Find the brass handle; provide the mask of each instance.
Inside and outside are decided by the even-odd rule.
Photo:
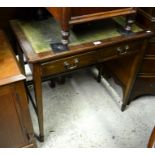
[[[127,53],[130,48],[129,45],[126,45],[125,48],[125,52]]]
[[[130,48],[127,44],[124,48],[118,47],[117,46],[117,50],[120,56],[121,55],[127,54],[127,53]]]
[[[74,61],[74,65],[69,64],[66,60],[64,63],[64,67],[68,70],[72,70],[78,67],[79,60],[77,59],[79,58],[75,58]]]
[[[118,50],[119,55],[124,55],[125,54],[123,49],[121,47],[117,47],[117,52]]]

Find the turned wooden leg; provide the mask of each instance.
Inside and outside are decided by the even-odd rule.
[[[49,84],[51,88],[55,88],[56,84],[55,81],[56,83],[56,78],[52,78],[54,79],[51,79]]]
[[[65,46],[67,46],[69,42],[69,30],[67,31],[62,30],[61,32],[62,38],[62,44]]]
[[[98,72],[97,81],[99,84],[101,82],[102,70],[103,70],[102,65],[100,65],[96,68],[98,68]]]
[[[126,33],[127,34],[131,33],[133,22],[134,24],[134,19],[133,15],[130,15],[126,17],[126,24],[124,28]]]
[[[106,79],[107,80],[111,78],[111,76],[108,72],[108,71],[104,65],[103,63],[101,64],[100,64],[97,66],[98,70],[97,82],[99,82],[100,84],[101,80],[102,77]]]
[[[118,30],[119,32],[124,35],[128,35],[133,33],[132,30],[132,26],[135,20],[133,19],[135,19],[135,15],[130,15],[126,16],[125,26],[122,28],[121,26]]]
[[[37,114],[38,118],[39,130],[40,134],[39,135],[39,141],[43,142],[44,140],[44,134],[43,119],[43,108],[42,93],[41,77],[41,68],[40,64],[34,64],[33,69],[33,74],[34,86],[35,98],[36,102]]]
[[[63,31],[62,29],[61,34],[62,34],[62,38],[61,42],[51,44],[51,46],[53,50],[53,51],[58,52],[66,51],[70,49],[68,48],[69,38],[69,31]]]

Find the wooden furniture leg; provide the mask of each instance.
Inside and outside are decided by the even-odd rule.
[[[123,92],[123,103],[121,109],[123,112],[125,109],[127,104],[129,104],[129,97],[131,93],[131,91],[133,87],[136,77],[137,73],[136,73],[139,67],[141,67],[138,65],[142,64],[139,62],[142,61],[142,57],[143,58],[141,54],[141,56],[138,54],[134,56],[136,57],[133,59],[133,63],[131,67],[133,68],[131,68],[132,72],[131,70],[132,73],[128,80],[128,83],[125,90]]]
[[[34,64],[33,67],[33,71],[34,87],[35,96],[36,104],[38,118],[39,130],[40,132],[38,140],[39,139],[42,143],[44,140],[44,134],[43,119],[43,108],[42,93],[41,77],[41,68],[40,64]]]
[[[62,50],[62,52],[65,48],[66,51],[66,47],[68,47],[69,40],[69,36],[70,26],[71,26],[69,22],[70,22],[71,18],[71,8],[67,7],[58,8],[54,7],[47,7],[47,9],[52,16],[55,17],[55,18],[60,25],[61,27],[61,33],[62,39],[61,37],[61,42],[63,46],[64,47],[59,46],[61,47],[57,47],[57,48]]]
[[[59,76],[61,77],[53,78],[51,79],[49,85],[51,88],[55,88],[56,86],[56,82],[59,84],[63,85],[64,83],[65,85],[66,77],[67,76]]]
[[[61,31],[62,39],[62,44],[66,46],[67,46],[69,42],[69,27],[67,28],[68,30],[64,31],[64,30]]]
[[[127,34],[131,33],[133,22],[134,24],[134,16],[132,15],[128,15],[126,18],[126,24],[124,28],[126,33]]]
[[[97,65],[98,72],[97,81],[99,84],[101,81],[101,79],[102,75],[103,65],[99,64],[100,65]]]
[[[118,29],[121,34],[126,35],[130,35],[132,32],[132,26],[134,22],[135,16],[136,15],[127,15],[126,17],[126,21],[124,26],[122,29],[122,27]]]
[[[70,27],[69,23],[70,17],[70,13],[71,9],[69,8],[64,8],[62,9],[63,15],[61,23],[62,21],[61,26],[62,31],[61,29],[62,40],[62,44],[68,46],[69,40],[69,35]]]
[[[131,100],[130,99],[130,98],[133,87],[137,77],[138,71],[139,73],[140,66],[141,66],[145,51],[147,44],[147,39],[142,47],[141,51],[141,55],[140,53],[135,55],[135,59],[134,57],[132,64],[131,62],[131,74],[129,78],[128,77],[128,81],[125,91],[123,93],[123,103],[121,109],[123,112],[125,109],[127,104],[128,106]]]
[[[25,65],[23,53],[18,44],[17,45],[17,52],[19,57],[19,61],[21,65],[22,71],[23,69],[24,74],[26,74],[25,69]]]
[[[54,77],[52,80],[51,78],[49,85],[51,88],[55,88],[56,84],[55,85],[56,79]]]
[[[149,148],[153,148],[155,144],[155,126],[154,129],[153,129],[150,137],[149,140],[147,147]]]
[[[122,86],[123,90],[123,103],[121,107],[121,110],[124,111],[126,107],[129,103],[131,101],[130,98],[137,75],[139,71],[140,67],[141,66],[145,51],[147,44],[147,39],[146,39],[142,47],[138,53],[127,57],[126,58],[124,57],[120,59],[112,60],[105,63],[104,62],[104,66],[109,73],[114,79],[116,82],[117,83]]]

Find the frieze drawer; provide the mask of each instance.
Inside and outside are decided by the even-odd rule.
[[[84,67],[90,65],[91,65],[97,62],[97,54],[96,56],[97,52],[96,51],[93,51],[89,52],[82,54],[77,55],[65,58],[55,61],[48,62],[44,64],[43,63],[42,70],[42,75],[47,76],[49,75],[62,73],[68,71],[74,70],[80,68],[80,67]]]
[[[142,41],[139,41],[138,39],[138,41],[121,43],[116,45],[111,46],[106,48],[100,49],[100,60],[98,61],[103,61],[111,59],[117,57],[115,58],[122,56],[128,55],[132,53],[134,53],[140,51],[142,45]]]

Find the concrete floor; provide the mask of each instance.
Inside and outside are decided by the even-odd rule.
[[[120,111],[121,97],[122,95],[120,87],[111,80],[107,83],[103,78],[101,83],[97,83],[95,79],[96,70],[88,70],[78,71],[74,73],[72,78],[67,79],[66,83],[63,85],[56,85],[57,88],[51,89],[48,82],[43,83],[44,120],[45,132],[45,142],[41,143],[37,141],[39,147],[44,147],[57,148],[61,147],[74,148],[88,147],[105,148],[134,148],[136,147],[141,148],[146,147],[151,131],[155,124],[155,97],[149,96],[142,97],[132,102],[128,108],[123,112]],[[38,127],[36,115],[30,103],[30,109],[35,133],[38,134]],[[32,94],[33,94],[33,88],[29,87]]]

